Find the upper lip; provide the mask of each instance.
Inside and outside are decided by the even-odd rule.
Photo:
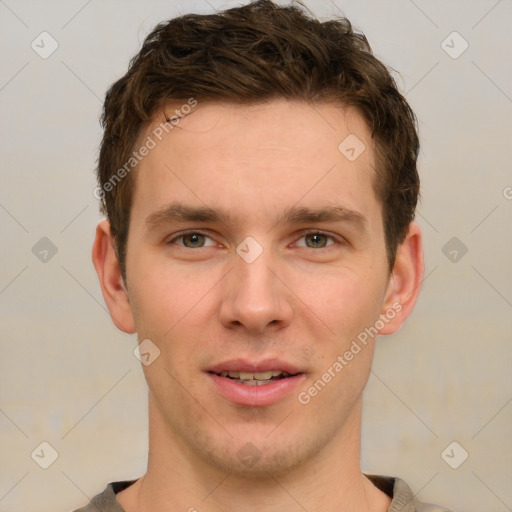
[[[284,361],[277,359],[267,359],[257,362],[239,358],[226,361],[216,364],[205,371],[218,374],[224,371],[259,373],[259,372],[274,371],[282,371],[292,375],[303,373],[299,368]]]

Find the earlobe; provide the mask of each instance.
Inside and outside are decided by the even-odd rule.
[[[118,262],[115,250],[113,238],[110,231],[110,223],[105,220],[98,224],[92,251],[92,259],[98,276],[104,299],[108,308],[114,324],[121,330],[127,333],[135,333],[135,328],[132,313],[128,298],[128,294],[123,281]]]
[[[413,221],[409,226],[404,240],[397,249],[395,262],[388,286],[382,312],[389,320],[381,330],[379,334],[392,334],[398,330],[412,311],[420,292],[424,269],[424,264],[421,229]]]

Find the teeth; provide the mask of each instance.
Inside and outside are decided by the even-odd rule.
[[[272,382],[272,380],[262,381],[264,380],[240,380],[239,382],[245,385],[254,386],[260,386]]]
[[[223,371],[219,374],[223,377],[229,377],[233,379],[241,380],[250,385],[256,385],[251,382],[263,381],[267,381],[275,377],[287,377],[290,375],[286,372],[282,371],[251,372]]]

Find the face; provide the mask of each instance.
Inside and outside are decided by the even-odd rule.
[[[151,419],[182,450],[228,471],[277,473],[297,467],[352,431],[359,421],[361,396],[371,367],[375,329],[391,328],[402,306],[392,307],[392,285],[387,264],[381,207],[373,190],[374,166],[372,146],[367,128],[357,113],[334,105],[282,101],[249,106],[214,103],[201,104],[148,153],[137,168],[127,248],[127,289],[130,311],[140,341],[148,339],[161,351],[159,357],[143,368],[150,389]],[[352,133],[367,148],[354,160],[337,148]],[[159,123],[155,121],[144,137]]]

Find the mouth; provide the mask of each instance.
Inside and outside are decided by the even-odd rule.
[[[206,370],[215,391],[230,402],[237,405],[252,406],[266,406],[276,403],[289,396],[305,380],[305,373],[298,368],[278,359],[268,359],[257,364],[246,359],[238,359],[221,363]]]
[[[277,370],[269,370],[271,371],[255,372],[231,371],[221,371],[220,373],[210,372],[222,377],[227,378],[239,384],[250,386],[258,386],[267,385],[277,381],[298,375],[299,374],[291,374],[285,371]]]

